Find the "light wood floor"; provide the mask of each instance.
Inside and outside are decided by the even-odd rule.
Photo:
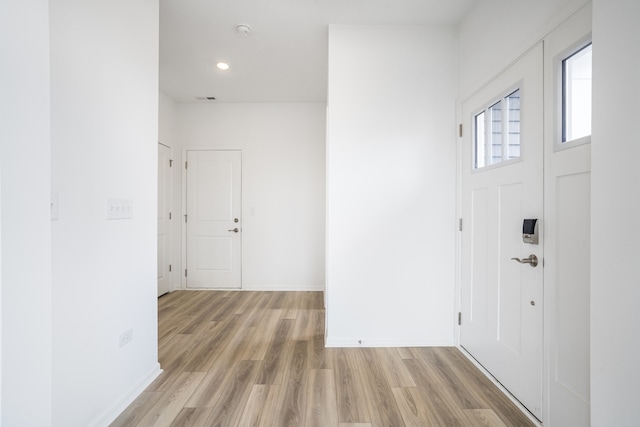
[[[262,292],[178,291],[159,298],[159,359],[164,372],[111,426],[263,426],[272,427],[293,426],[345,427],[460,426],[534,426],[519,410],[455,348],[324,348],[324,313],[321,292]]]

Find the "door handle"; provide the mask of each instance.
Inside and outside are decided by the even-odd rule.
[[[522,264],[530,264],[532,268],[533,267],[536,267],[538,264],[538,259],[536,255],[532,254],[527,258],[522,259],[518,258],[511,258],[511,260],[514,260]]]
[[[228,230],[230,232],[238,233],[239,232],[239,228],[236,227],[236,228]]]

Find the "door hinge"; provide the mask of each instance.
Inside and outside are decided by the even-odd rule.
[[[169,212],[169,220],[173,219],[172,218],[172,214],[173,213]]]
[[[461,325],[462,317],[462,315],[460,311],[458,314],[458,325]]]
[[[186,278],[188,276],[187,272],[188,273],[186,268],[184,274]]]
[[[463,135],[463,125],[461,124],[459,124],[459,137],[462,137]]]
[[[462,231],[463,229],[463,219],[461,218],[459,218],[459,231]]]
[[[171,271],[172,273],[172,265],[170,264],[168,269],[170,273]]]
[[[187,223],[187,214],[184,215],[185,223]]]
[[[173,161],[172,159],[169,159],[169,163],[170,167],[172,167]]]
[[[185,169],[189,168],[188,167],[188,161],[185,161]]]

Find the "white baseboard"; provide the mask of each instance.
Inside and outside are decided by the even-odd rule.
[[[267,292],[278,291],[301,292],[321,292],[325,290],[323,286],[301,287],[303,286],[259,286],[243,285],[243,287],[239,289],[225,288],[186,288],[182,289],[178,288],[172,290],[172,292],[177,290],[200,291],[263,291]]]
[[[149,371],[135,387],[126,394],[107,410],[95,418],[89,425],[93,427],[107,427],[160,375],[164,371],[160,368],[160,364],[156,363],[153,368]]]
[[[261,286],[243,285],[242,290],[249,291],[290,291],[299,292],[308,291],[312,292],[317,291],[324,291],[325,289],[323,285],[317,286]]]
[[[327,337],[325,347],[343,348],[356,347],[453,347],[455,345],[453,340],[425,340],[421,339],[413,340],[377,339],[378,338],[371,339],[342,338]]]

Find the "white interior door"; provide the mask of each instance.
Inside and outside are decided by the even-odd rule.
[[[162,144],[158,144],[158,231],[157,244],[158,258],[157,262],[158,290],[158,297],[171,291],[171,265],[170,261],[171,247],[170,221],[171,215],[171,169],[170,148]]]
[[[523,404],[537,418],[542,419],[543,339],[543,229],[543,51],[541,44],[533,48],[507,70],[462,104],[463,125],[466,130],[462,144],[462,239],[461,308],[462,312],[460,336],[461,345]],[[538,219],[539,244],[523,243],[523,219]],[[526,259],[531,255],[538,257],[538,265],[521,264],[511,258]]]
[[[241,288],[241,258],[242,254],[241,241],[242,224],[241,219],[241,151],[188,150],[186,168],[186,266],[186,288]]]

